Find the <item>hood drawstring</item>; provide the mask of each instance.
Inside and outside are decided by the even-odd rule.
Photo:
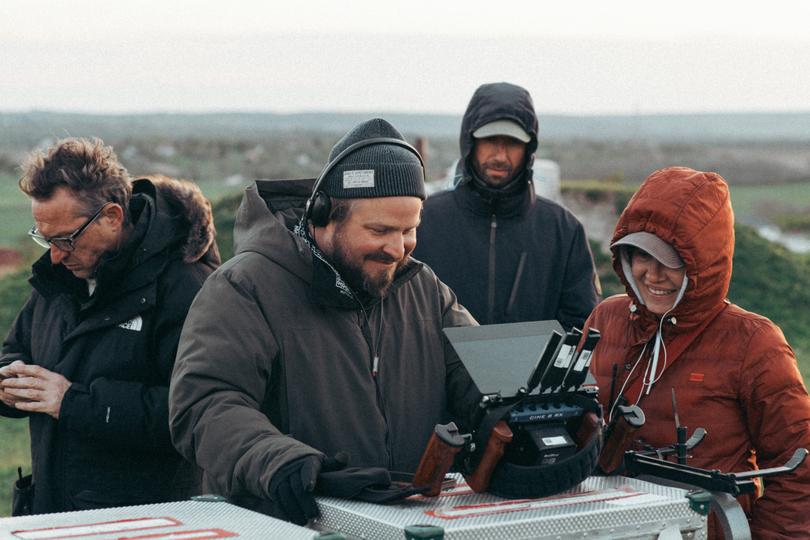
[[[663,337],[663,325],[666,320],[673,325],[677,325],[677,320],[674,316],[667,319],[667,315],[674,310],[684,295],[688,283],[688,279],[685,275],[682,284],[673,306],[663,314],[660,318],[654,341],[652,356],[645,374],[644,386],[646,389],[643,393],[648,396],[654,383],[660,379],[667,366],[667,352]],[[663,348],[663,366],[658,375],[658,365],[660,353]]]
[[[688,277],[685,276],[672,307],[661,316],[654,336],[651,341],[652,347],[650,358],[643,376],[642,389],[635,404],[637,405],[643,395],[648,395],[652,387],[661,377],[667,366],[667,351],[663,336],[663,325],[665,321],[677,326],[677,320],[676,316],[667,317],[676,307],[682,299],[688,285]],[[621,251],[622,265],[627,281],[636,295],[638,303],[645,304],[630,270],[630,265],[624,249]],[[622,396],[633,373],[643,358],[650,341],[644,345],[639,356],[633,365],[622,386],[618,395]],[[638,306],[634,300],[628,308],[631,314],[638,313]],[[658,364],[663,350],[663,365],[659,373]],[[609,412],[608,417],[612,417],[614,405]]]

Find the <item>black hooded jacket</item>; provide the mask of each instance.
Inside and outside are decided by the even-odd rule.
[[[525,89],[508,83],[483,84],[473,95],[463,119],[459,143],[461,152],[456,174],[457,188],[433,195],[426,201],[414,256],[431,266],[438,276],[456,292],[460,302],[483,324],[556,319],[565,327],[581,326],[598,300],[594,265],[583,226],[571,213],[556,203],[535,195],[531,182],[538,123],[531,97]],[[490,187],[477,177],[472,163],[474,143],[473,132],[481,126],[500,119],[516,121],[530,136],[522,170],[510,184],[499,188]]]
[[[187,310],[206,277],[219,263],[210,208],[197,187],[172,180],[135,180],[129,209],[134,229],[120,252],[105,255],[96,274],[97,284],[94,294],[88,297],[86,280],[78,279],[61,265],[52,265],[48,251],[33,265],[32,294],[17,317],[3,345],[0,367],[19,359],[61,374],[72,383],[64,396],[58,420],[41,413],[28,414],[0,403],[0,415],[12,417],[29,417],[34,488],[33,514],[165,501],[186,496],[194,488],[196,473],[172,448],[168,426],[168,386],[180,334]]]

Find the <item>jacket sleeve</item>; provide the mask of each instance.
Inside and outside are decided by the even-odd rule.
[[[73,382],[64,397],[60,413],[60,421],[66,428],[96,439],[104,440],[109,445],[130,448],[156,449],[173,453],[168,423],[168,399],[169,383],[182,327],[189,308],[207,273],[195,265],[187,265],[177,262],[180,267],[168,268],[158,284],[153,312],[154,321],[149,331],[146,364],[149,378],[126,380],[115,375],[100,377],[86,383]]]
[[[597,277],[592,255],[583,226],[576,221],[576,228],[569,249],[567,261],[564,267],[564,278],[558,311],[556,318],[567,331],[573,326],[581,328],[585,320],[598,302],[601,291],[597,291]]]
[[[741,380],[752,382],[741,389],[741,401],[748,419],[750,432],[755,446],[757,464],[760,469],[783,465],[798,447],[810,449],[810,400],[801,378],[793,352],[778,327],[768,324],[755,333],[750,341]],[[810,506],[807,501],[810,490],[810,462],[806,460],[794,473],[765,478],[764,495],[755,502],[751,518],[752,538],[780,539],[805,537],[810,528]]]
[[[271,388],[272,367],[277,360],[279,348],[249,281],[218,271],[209,278],[192,306],[183,330],[170,389],[170,427],[174,444],[182,455],[205,470],[207,479],[224,496],[248,494],[267,500],[271,476],[285,463],[306,455],[321,455],[318,451],[284,434],[272,424],[262,409]]]
[[[8,365],[15,361],[20,360],[27,364],[32,364],[30,353],[31,321],[35,299],[34,294],[32,294],[16,317],[8,334],[3,343],[2,350],[0,354],[0,368]],[[11,408],[0,402],[0,416],[19,418],[26,417],[28,413]]]
[[[462,431],[466,431],[470,428],[475,411],[480,400],[481,394],[458,355],[446,337],[442,333],[446,371],[446,387],[448,407],[454,418],[463,424]],[[453,291],[437,278],[442,306],[442,328],[479,325],[469,312],[459,304]]]

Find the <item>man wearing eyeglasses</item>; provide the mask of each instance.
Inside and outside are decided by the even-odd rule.
[[[24,167],[19,186],[31,199],[34,225],[28,233],[35,242],[49,250],[32,266],[32,294],[16,319],[0,353],[0,414],[9,417],[29,417],[32,449],[33,490],[25,504],[15,500],[15,507],[34,514],[165,501],[185,496],[194,486],[196,474],[172,448],[168,427],[168,385],[181,329],[190,303],[208,274],[219,264],[210,206],[194,184],[161,177],[132,181],[110,147],[98,140],[66,139],[45,152],[32,153]]]

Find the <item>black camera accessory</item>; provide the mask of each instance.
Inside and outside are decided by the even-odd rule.
[[[34,488],[32,476],[31,474],[23,476],[21,467],[17,467],[18,479],[13,483],[12,502],[12,516],[24,516],[33,514],[33,508]]]
[[[536,403],[531,400],[527,400],[511,410],[508,416],[508,425],[513,427],[517,432],[518,436],[523,436],[526,444],[535,448],[536,453],[531,460],[540,465],[551,465],[573,454],[577,446],[565,427],[569,422],[582,417],[585,412],[581,406],[571,405],[557,401],[547,401]]]
[[[494,471],[490,482],[489,493],[509,499],[545,497],[568,489],[582,482],[595,469],[602,446],[603,436],[602,410],[599,404],[593,398],[571,393],[561,402],[556,399],[560,395],[532,395],[520,407],[525,410],[529,403],[542,407],[546,403],[552,408],[557,407],[570,410],[567,422],[550,424],[545,421],[527,422],[522,425],[509,423],[515,434],[515,439],[510,445]],[[542,443],[539,447],[534,441],[533,430]],[[580,415],[578,419],[572,416],[578,408]],[[548,436],[548,445],[543,440],[544,431]],[[576,441],[571,435],[576,433]]]
[[[540,355],[536,364],[528,380],[526,388],[527,393],[531,393],[539,384],[549,368],[552,364],[552,361],[555,357],[563,337],[560,332],[554,330],[551,333],[545,347]]]
[[[562,390],[575,390],[581,386],[585,381],[591,361],[593,352],[601,336],[598,330],[592,328],[588,328],[584,343],[573,364],[569,369],[562,386]]]
[[[577,346],[582,336],[582,331],[576,328],[572,328],[565,336],[555,358],[549,367],[541,382],[540,391],[541,393],[549,389],[553,392],[557,390],[562,384],[570,367],[573,365],[577,350]]]

